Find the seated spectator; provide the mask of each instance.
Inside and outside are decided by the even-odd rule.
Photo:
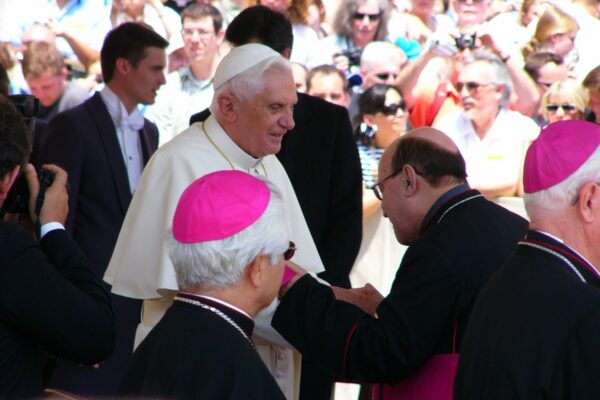
[[[545,119],[548,123],[551,123],[562,120],[584,119],[584,113],[588,100],[587,91],[582,87],[580,83],[573,79],[568,79],[556,82],[548,89],[542,101],[542,107],[544,111]]]
[[[23,33],[34,23],[47,24],[57,37],[57,46],[66,58],[74,62],[80,63],[85,69],[100,58],[100,49],[104,37],[110,29],[109,11],[110,7],[107,2],[94,0],[32,0],[24,2],[13,2],[7,11],[12,15],[21,17],[7,29],[6,37],[14,43],[18,43]]]
[[[314,68],[310,71],[307,77],[307,94],[321,98],[331,103],[339,105],[346,108],[349,106],[350,97],[349,92],[348,82],[344,74],[338,68],[328,65],[323,65]]]
[[[532,118],[541,124],[545,119],[544,115],[544,111],[541,105],[541,101],[544,95],[552,84],[558,81],[565,80],[568,76],[568,68],[564,63],[562,57],[552,52],[537,52],[529,55],[525,60],[524,70],[536,83],[540,96],[540,105],[537,111],[532,114]]]
[[[94,273],[82,252],[63,228],[67,215],[67,173],[52,164],[44,167],[54,174],[54,181],[45,192],[45,198],[38,216],[32,210],[31,218],[42,226],[39,245],[31,235],[20,227],[0,220],[0,311],[2,322],[0,326],[0,398],[41,398],[44,387],[43,370],[47,367],[48,353],[83,364],[92,364],[105,360],[114,349],[116,333],[110,298],[105,286]],[[0,208],[4,205],[7,195],[28,158],[31,145],[23,119],[10,101],[0,95]],[[26,165],[25,171],[30,197],[35,199],[40,189],[35,170],[31,165]]]
[[[23,56],[22,68],[23,74],[32,94],[40,100],[41,108],[37,118],[44,121],[48,121],[58,113],[73,108],[88,99],[89,93],[83,88],[72,82],[68,82],[68,72],[62,55],[54,45],[42,42],[34,42],[29,44]]]
[[[343,0],[339,6],[335,15],[333,28],[336,33],[321,40],[322,50],[337,67],[348,75],[358,71],[361,52],[369,42],[387,40],[387,27],[389,15],[389,2],[384,0]]]
[[[444,31],[448,32],[454,29],[454,23],[448,15],[444,14],[436,13],[435,6],[436,0],[410,0],[410,11],[403,13],[393,13],[388,25],[390,33],[390,37],[394,40],[399,37],[416,40],[423,45],[427,42],[432,33],[439,31]]]
[[[577,51],[575,48],[575,41],[579,27],[576,20],[572,17],[558,8],[549,6],[545,10],[537,22],[535,32],[529,43],[524,47],[523,52],[525,57],[534,52],[546,51],[554,53],[562,57],[570,69],[574,69],[578,59]]]
[[[110,15],[111,24],[114,28],[124,22],[142,22],[148,25],[169,42],[169,46],[167,50],[167,55],[183,47],[181,35],[182,24],[178,13],[172,9],[164,6],[161,0],[113,0]]]
[[[155,103],[147,110],[146,117],[157,125],[160,134],[159,139],[161,145],[167,142],[189,126],[189,118],[199,109],[203,109],[209,106],[214,92],[213,85],[213,77],[220,59],[219,46],[223,43],[224,32],[222,28],[224,19],[218,9],[209,4],[200,4],[192,3],[183,10],[181,16],[183,28],[179,34],[183,39],[184,51],[190,64],[168,74],[165,85],[158,92]]]
[[[303,65],[295,62],[291,62],[292,72],[297,92],[301,93],[305,93],[307,89],[307,76],[308,72],[306,67]]]
[[[582,83],[588,94],[588,102],[587,107],[589,112],[586,119],[596,123],[600,123],[600,66],[597,66],[588,73]]]
[[[296,247],[289,239],[285,208],[281,193],[275,186],[241,171],[217,171],[206,175],[192,183],[181,195],[174,213],[171,233],[168,239],[168,252],[174,268],[179,289],[172,305],[161,320],[137,349],[118,393],[127,398],[230,399],[286,399],[261,359],[251,338],[256,314],[270,304],[278,293],[284,274],[285,262],[293,256]]]
[[[359,113],[355,118],[355,134],[361,162],[363,179],[363,232],[361,248],[358,256],[350,275],[352,287],[361,287],[368,283],[372,284],[380,293],[388,293],[405,248],[396,241],[392,225],[385,219],[381,207],[381,203],[370,188],[379,180],[377,171],[380,159],[387,146],[406,132],[407,113],[404,108],[405,104],[399,91],[395,87],[383,84],[375,84],[361,95],[359,102]]]
[[[287,16],[290,20],[292,24],[293,36],[293,45],[291,53],[289,57],[290,61],[304,65],[308,68],[312,68],[330,61],[326,55],[319,51],[319,38],[317,33],[310,24],[309,5],[308,0],[253,0],[248,2],[250,6],[258,5],[262,5]]]
[[[495,198],[503,196],[516,196],[522,194],[522,164],[528,145],[539,134],[539,129],[533,120],[507,108],[513,88],[512,80],[503,62],[488,52],[479,51],[473,53],[465,62],[463,70],[459,73],[457,86],[464,111],[451,113],[438,120],[434,126],[441,127],[453,139],[465,159],[469,184],[480,191],[488,198]]]

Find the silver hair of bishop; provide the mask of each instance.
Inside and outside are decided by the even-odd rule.
[[[268,186],[271,194],[269,203],[263,215],[251,225],[243,230],[225,239],[198,243],[187,244],[176,241],[170,232],[167,242],[167,249],[175,270],[178,285],[180,289],[190,288],[221,289],[233,286],[239,282],[247,266],[261,253],[269,257],[271,264],[279,262],[289,243],[289,230],[282,197],[278,189],[267,178],[262,178]]]

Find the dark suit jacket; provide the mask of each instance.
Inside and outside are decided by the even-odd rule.
[[[97,275],[102,277],[109,262],[124,218],[132,197],[125,165],[113,122],[100,94],[96,94],[81,105],[56,115],[48,124],[45,141],[40,156],[41,163],[54,163],[64,168],[69,173],[69,214],[65,227],[81,247],[91,263]],[[125,369],[133,349],[133,339],[136,326],[139,321],[141,302],[119,296],[112,295],[119,333],[116,354],[98,370],[89,371],[91,378],[78,377],[80,373],[86,373],[76,368],[67,373],[57,373],[51,383],[56,386],[76,393],[109,395],[114,393]],[[146,121],[140,133],[144,165],[158,146],[158,131],[152,123]],[[59,364],[58,370],[64,366]]]
[[[221,317],[196,305],[175,301],[155,327],[137,349],[125,378],[119,389],[119,396],[123,398],[162,399],[194,399],[244,400],[248,399],[281,400],[286,399],[250,342],[235,328]],[[253,321],[247,317],[219,303],[202,298],[201,303],[214,307],[223,313],[250,337],[254,326]]]
[[[600,280],[579,256],[561,243],[545,235],[532,231],[527,234],[527,243],[541,245],[568,260],[587,282],[583,282],[565,262],[555,255],[531,246],[521,244],[510,261],[496,273],[484,288],[475,305],[465,336],[455,384],[455,399],[600,399],[600,381],[597,376],[600,369],[600,346],[597,341],[600,331]]]
[[[62,230],[56,230],[46,234],[38,247],[29,232],[0,220],[0,397],[39,398],[43,389],[42,374],[47,352],[81,363],[100,362],[109,356],[114,348],[116,334],[112,309],[108,292],[91,270],[89,263],[73,240]]]
[[[460,353],[460,345],[475,299],[481,288],[490,277],[513,253],[517,243],[526,233],[527,223],[524,219],[485,199],[476,190],[468,190],[448,199],[424,224],[420,236],[406,251],[389,294],[377,307],[378,318],[372,318],[353,305],[335,299],[332,291],[309,276],[302,277],[285,295],[275,313],[272,324],[287,340],[305,356],[325,366],[338,377],[350,380],[377,383],[395,383],[415,372],[434,354],[452,352],[454,331],[457,325],[456,350]]]
[[[334,286],[350,287],[349,275],[360,247],[362,232],[362,179],[360,162],[347,111],[343,108],[312,96],[298,93],[298,102],[294,109],[295,127],[284,136],[281,149],[277,156],[287,172],[326,270],[319,275]],[[191,117],[190,123],[205,120],[209,114],[206,110]]]

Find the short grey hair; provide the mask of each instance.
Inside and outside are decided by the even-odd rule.
[[[407,57],[401,48],[391,42],[377,41],[373,41],[365,46],[360,58],[360,67],[365,71],[370,72],[381,65],[384,65],[397,63],[399,68],[398,73],[407,61]]]
[[[216,114],[218,110],[218,97],[224,93],[229,93],[233,95],[240,101],[251,99],[264,89],[265,83],[264,76],[270,72],[276,72],[292,74],[291,66],[288,60],[279,56],[274,56],[268,58],[231,79],[223,84],[215,90],[211,104],[209,108],[212,114]]]
[[[220,240],[197,243],[183,243],[176,241],[170,232],[167,241],[167,249],[175,270],[178,285],[180,289],[198,288],[205,289],[222,289],[236,285],[240,280],[245,270],[258,255],[262,254],[268,257],[272,265],[280,261],[283,253],[287,250],[289,242],[289,232],[282,194],[268,179],[263,179],[269,188],[271,194],[268,206],[262,216],[250,226],[230,237]]]
[[[469,55],[464,58],[465,65],[477,62],[487,62],[492,69],[493,81],[494,84],[502,86],[504,88],[502,97],[500,101],[500,105],[506,108],[509,104],[511,99],[511,95],[513,91],[513,82],[509,72],[504,62],[500,58],[490,51],[482,49],[475,50]]]
[[[591,182],[600,183],[600,145],[593,153],[571,176],[559,183],[547,189],[531,194],[525,193],[524,196],[525,207],[529,216],[532,218],[541,214],[550,214],[570,206],[577,197],[578,193],[582,186]],[[574,143],[577,143],[576,132],[573,132],[574,136]]]

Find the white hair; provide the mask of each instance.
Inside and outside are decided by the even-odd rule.
[[[292,74],[291,66],[288,60],[279,56],[274,56],[268,58],[222,84],[219,88],[216,88],[209,108],[212,114],[216,114],[218,110],[218,96],[224,93],[230,93],[240,100],[246,100],[255,97],[258,93],[264,89],[265,83],[264,76],[269,72],[278,72],[282,73],[286,72]]]
[[[532,219],[534,215],[545,214],[551,214],[570,206],[577,197],[579,191],[583,185],[592,182],[600,183],[600,145],[587,160],[573,173],[568,178],[557,184],[547,189],[531,194],[525,193],[524,198],[525,206],[528,214]],[[577,145],[576,133],[574,133],[573,141],[573,145]]]
[[[360,66],[362,70],[369,72],[382,65],[393,64],[398,64],[399,70],[407,62],[407,58],[402,49],[393,43],[381,41],[373,41],[366,45],[360,57]]]
[[[465,65],[477,62],[487,62],[492,69],[493,83],[503,87],[502,97],[499,104],[503,107],[507,107],[510,102],[514,84],[506,66],[499,57],[487,50],[483,49],[476,49],[469,56],[465,57]]]
[[[262,216],[250,226],[230,237],[220,240],[189,244],[176,241],[170,232],[167,242],[167,249],[175,270],[178,286],[182,289],[188,288],[221,289],[233,286],[239,282],[247,266],[260,254],[268,256],[271,264],[275,264],[280,261],[283,253],[287,250],[289,242],[289,233],[282,196],[277,188],[266,179],[262,179],[268,186],[271,194],[268,206]]]

